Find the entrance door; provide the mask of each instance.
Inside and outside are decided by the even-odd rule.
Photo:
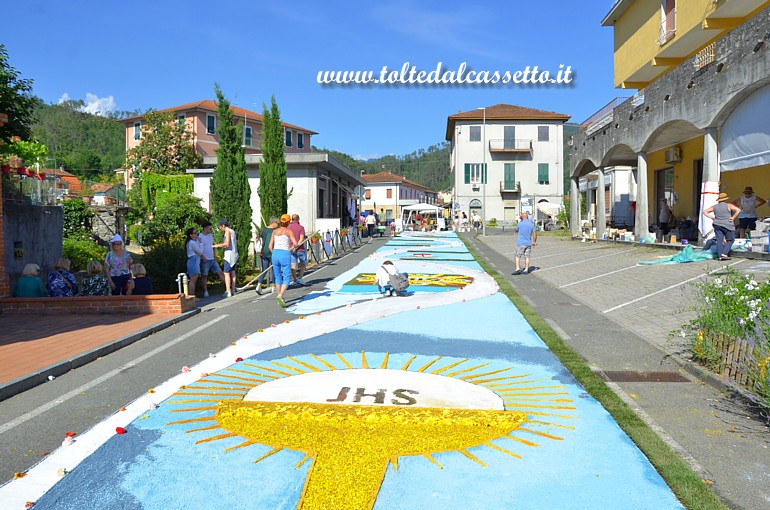
[[[698,159],[693,162],[693,201],[692,210],[693,212],[692,217],[698,219],[700,216],[700,206],[702,186],[704,159]]]
[[[654,223],[658,223],[661,209],[660,202],[661,199],[665,199],[672,210],[674,205],[674,169],[671,168],[656,171],[656,197],[654,209],[655,213]]]

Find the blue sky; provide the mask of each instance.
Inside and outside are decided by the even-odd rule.
[[[561,0],[486,1],[477,6],[459,2],[402,0],[359,2],[293,0],[286,2],[170,0],[118,2],[29,0],[6,3],[3,9],[5,21],[0,42],[6,45],[12,65],[26,78],[34,79],[34,93],[50,104],[68,96],[105,108],[124,110],[163,108],[214,97],[213,86],[217,81],[232,103],[258,112],[275,94],[284,121],[319,132],[311,143],[365,158],[393,154],[405,154],[443,141],[448,115],[502,102],[568,114],[580,123],[616,96],[629,94],[612,88],[612,29],[599,25],[613,3],[609,0],[572,3]],[[463,61],[474,71],[515,71],[534,66],[556,72],[560,65],[571,66],[573,77],[571,85],[473,85],[323,86],[317,83],[318,71],[347,70],[400,70],[405,62],[429,72],[441,61],[446,70],[456,69]]]

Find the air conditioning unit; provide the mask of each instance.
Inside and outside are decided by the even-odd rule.
[[[677,163],[681,162],[681,152],[680,148],[676,147],[674,148],[666,149],[664,154],[664,158],[666,163]]]

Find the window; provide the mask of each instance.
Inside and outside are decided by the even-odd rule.
[[[481,140],[481,127],[479,126],[470,126],[469,135],[470,136],[469,141],[474,142],[482,141]]]
[[[538,126],[538,141],[541,142],[548,142],[549,140],[549,126]]]
[[[141,138],[141,122],[135,122],[134,125],[134,132],[133,136],[134,140],[140,140]]]
[[[391,199],[393,198],[393,190],[390,188],[389,187],[386,191],[386,198]]]
[[[207,114],[206,119],[206,130],[207,134],[216,134],[216,116],[211,114]]]
[[[288,130],[286,130],[285,133],[285,141],[286,147],[291,147],[292,145],[292,132]]]
[[[504,181],[503,190],[512,190],[516,189],[515,170],[515,163],[504,163]]]
[[[515,126],[504,126],[504,149],[516,149],[515,132]]]
[[[486,184],[487,179],[486,164],[481,164],[465,163],[465,184]]]
[[[304,149],[304,133],[297,133],[297,148],[300,149]]]
[[[179,126],[184,127],[186,123],[186,114],[179,114],[178,116],[177,114],[177,119]]]
[[[247,146],[252,146],[252,127],[248,126],[244,126],[244,145]]]
[[[549,184],[549,163],[538,163],[538,183],[542,185]]]

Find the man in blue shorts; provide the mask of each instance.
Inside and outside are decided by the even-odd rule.
[[[287,227],[293,234],[297,242],[296,246],[292,247],[291,254],[291,268],[292,284],[296,284],[306,286],[302,278],[306,269],[307,255],[305,244],[306,236],[304,227],[299,223],[300,219],[299,214],[293,214],[291,223]]]
[[[534,223],[530,220],[528,212],[523,212],[521,221],[515,226],[515,230],[518,232],[517,245],[515,253],[515,270],[511,275],[517,275],[530,272],[530,255],[532,247],[537,245],[537,232]],[[520,262],[521,258],[524,258],[525,264],[524,270],[521,269]]]

